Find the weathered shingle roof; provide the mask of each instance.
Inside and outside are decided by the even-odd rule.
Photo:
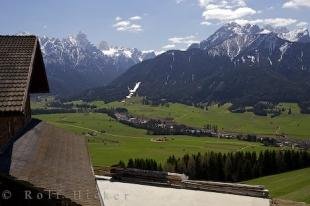
[[[0,112],[24,112],[26,99],[29,92],[35,91],[42,92],[48,92],[49,90],[42,55],[37,37],[33,36],[0,36]]]
[[[87,206],[95,206],[100,205],[95,179],[92,169],[85,139],[82,137],[66,132],[47,123],[43,122],[36,122],[33,120],[32,125],[17,139],[9,144],[5,150],[0,153],[0,172],[10,175],[20,180],[28,182],[35,187],[42,188],[46,191],[52,191],[73,201],[80,205]]]

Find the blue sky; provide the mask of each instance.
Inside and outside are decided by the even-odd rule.
[[[227,22],[235,21],[242,24],[249,23],[253,23],[262,25],[269,24],[276,26],[286,26],[292,29],[302,26],[307,28],[310,21],[310,0],[0,0],[0,34],[12,34],[24,31],[38,35],[44,35],[62,38],[83,31],[94,44],[98,44],[102,39],[113,45],[120,45],[128,47],[135,47],[142,50],[153,50],[182,49],[186,48],[188,44],[205,39],[223,24]]]

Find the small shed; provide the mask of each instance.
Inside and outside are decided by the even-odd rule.
[[[20,131],[30,122],[31,118],[30,97],[30,93],[45,93],[49,92],[49,88],[43,60],[38,39],[36,36],[0,36],[0,147],[7,143],[10,139]]]

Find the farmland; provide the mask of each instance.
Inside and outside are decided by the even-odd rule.
[[[145,130],[132,128],[118,122],[104,114],[94,113],[74,113],[70,114],[34,115],[34,117],[51,123],[57,126],[80,135],[87,137],[90,152],[92,160],[94,166],[109,166],[117,163],[121,160],[127,161],[130,158],[152,158],[160,162],[164,162],[168,156],[172,155],[181,156],[187,153],[193,153],[210,151],[221,152],[246,151],[261,151],[267,148],[260,144],[236,140],[231,140],[203,137],[177,136],[168,136],[168,141],[159,143],[155,141],[150,141],[155,137],[151,135],[147,135]]]
[[[228,110],[229,104],[226,104],[222,106],[214,105],[208,107],[208,110],[176,103],[172,103],[162,106],[143,105],[139,99],[134,99],[126,103],[116,102],[105,104],[101,101],[93,102],[91,103],[99,108],[106,107],[124,107],[128,109],[131,114],[140,116],[158,118],[164,118],[168,117],[173,118],[176,122],[196,127],[202,127],[207,124],[217,124],[222,131],[231,132],[250,134],[265,135],[271,136],[278,135],[287,135],[291,137],[302,139],[306,139],[310,138],[310,114],[301,114],[298,105],[294,103],[282,103],[278,105],[286,110],[291,109],[292,115],[285,112],[278,116],[273,118],[269,116],[258,116],[250,112],[240,113],[232,113]]]
[[[162,163],[166,160],[168,156],[173,155],[180,157],[187,153],[191,154],[199,152],[203,153],[208,151],[223,152],[248,151],[262,151],[266,149],[275,149],[265,147],[259,143],[204,137],[180,136],[166,136],[166,141],[162,142],[152,141],[157,138],[164,138],[160,136],[147,135],[146,130],[133,128],[118,122],[105,114],[99,113],[86,113],[50,114],[36,115],[33,117],[43,120],[77,134],[83,136],[87,139],[92,162],[94,166],[110,166],[117,163],[121,160],[126,161],[130,158],[152,158]],[[228,104],[219,107],[216,105],[210,106],[207,110],[185,105],[174,103],[169,103],[169,105],[159,106],[143,105],[138,99],[134,99],[126,103],[114,102],[106,104],[102,101],[87,103],[95,105],[99,108],[122,107],[128,108],[130,114],[141,117],[156,118],[173,118],[176,122],[196,127],[202,127],[206,124],[217,124],[221,130],[242,133],[251,133],[263,135],[272,135],[284,133],[291,136],[302,139],[309,139],[310,129],[310,115],[301,114],[297,104],[282,103],[281,106],[287,108],[291,108],[292,114],[283,113],[279,116],[274,118],[261,116],[257,116],[250,112],[242,113],[231,113],[228,109]],[[310,203],[309,187],[310,183],[309,174],[309,168],[256,179],[245,182],[248,184],[258,184],[265,185],[270,191],[273,198],[277,198]],[[44,104],[35,104],[37,108],[45,107]],[[72,104],[82,104],[83,102],[77,101]]]

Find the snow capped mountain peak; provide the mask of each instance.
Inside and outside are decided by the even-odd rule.
[[[95,87],[103,86],[124,72],[132,66],[144,60],[156,57],[155,56],[155,52],[151,51],[143,52],[135,48],[128,48],[115,46],[111,46],[106,42],[102,41],[97,47],[89,41],[86,34],[80,32],[76,35],[71,35],[61,39],[57,38],[44,36],[39,38],[42,52],[47,71],[51,85],[51,91],[56,94],[73,94],[78,91]],[[73,81],[67,81],[68,77]]]
[[[241,25],[234,22],[230,23],[229,23],[223,26],[222,29],[232,31],[234,33],[238,35],[242,35],[255,34],[261,31],[262,30],[258,27],[260,26],[249,24]]]
[[[289,32],[288,28],[286,27],[274,27],[271,25],[265,25],[263,28],[270,31],[274,33],[279,33],[277,34],[281,33],[285,33]]]
[[[112,48],[107,48],[103,50],[101,50],[101,51],[104,55],[112,57],[119,56],[118,51],[116,48],[110,47]]]
[[[74,36],[70,35],[68,38],[70,42],[74,45],[77,45],[77,42]]]
[[[87,61],[92,58],[96,58],[100,55],[100,51],[88,40],[86,34],[80,32],[75,36],[71,35],[67,37],[62,39],[45,37],[40,37],[41,49],[46,62],[49,63],[55,63],[62,64],[70,62],[71,64],[76,66],[80,64],[87,64]]]
[[[264,29],[258,34],[268,34],[272,33],[272,31],[265,29]]]
[[[285,27],[273,27],[269,25],[268,25],[264,27],[264,28],[278,35],[278,37],[291,42],[310,42],[310,38],[308,29],[306,28],[298,28],[294,30],[291,31],[289,30]]]
[[[269,25],[265,26],[261,28],[257,25],[247,24],[243,25],[233,22],[224,25],[208,38],[198,44],[193,44],[187,49],[199,48],[206,51],[210,54],[214,56],[225,56],[229,57],[233,59],[237,56],[244,50],[252,45],[260,45],[269,51],[275,51],[275,45],[282,43],[284,43],[280,41],[299,42],[310,42],[310,38],[308,29],[304,28],[299,28],[293,31],[289,31],[286,27],[277,27],[275,28]]]
[[[110,46],[105,42],[104,41],[99,44],[98,49],[100,49],[103,55],[108,56],[112,58],[128,58],[133,59],[134,62],[137,63],[147,59],[154,58],[156,55],[154,51],[153,50],[147,51],[141,51],[135,48],[129,48],[113,46]]]
[[[152,58],[156,56],[154,52],[143,52],[135,48],[134,49],[114,46],[110,46],[107,42],[103,41],[99,43],[97,47],[91,43],[88,39],[86,34],[80,32],[76,35],[70,35],[67,37],[62,39],[45,37],[40,37],[41,47],[45,60],[49,63],[64,63],[69,61],[73,63],[73,65],[78,65],[83,62],[87,64],[89,58],[102,59],[103,62],[111,62],[111,64],[118,65],[118,67],[123,67],[126,65],[132,65],[140,62],[147,59]]]
[[[236,57],[239,53],[256,39],[258,34],[263,31],[259,26],[250,24],[242,25],[232,22],[225,25],[218,29],[215,33],[205,40],[198,44],[194,44],[189,47],[189,49],[195,48],[199,48],[205,50],[207,50],[209,54],[216,56],[227,56],[231,58]]]
[[[299,28],[297,29],[292,31],[286,32],[288,33],[279,34],[279,37],[283,37],[282,38],[292,42],[310,42],[310,38],[308,29],[306,28]]]
[[[124,50],[124,55],[129,58],[132,58],[133,52],[130,50]],[[139,60],[141,61],[140,58]]]

